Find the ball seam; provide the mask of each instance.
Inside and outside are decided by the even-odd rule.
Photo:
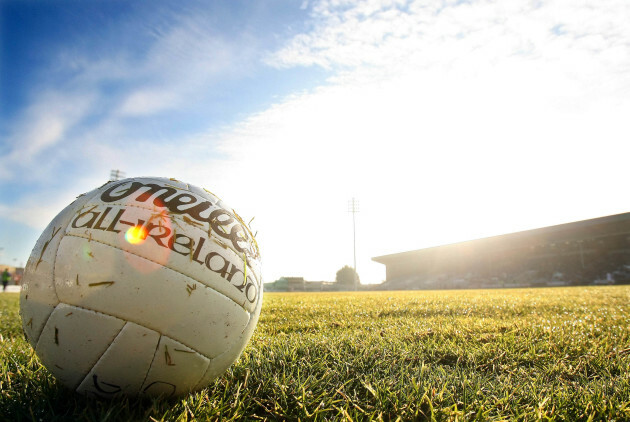
[[[148,327],[142,323],[132,320],[124,319],[119,316],[114,315],[77,305],[63,302],[58,303],[63,304],[69,306],[88,311],[93,312],[118,319],[127,323],[131,323],[135,324],[144,328],[155,332],[162,336],[174,341],[178,342],[192,350],[196,353],[205,358],[211,360],[216,359],[212,357],[206,355],[190,345],[178,339],[165,334],[160,331],[153,328]],[[225,351],[217,355],[218,357],[225,352]]]
[[[124,323],[117,334],[113,338],[112,340],[102,353],[98,357],[91,365],[87,371],[85,375],[76,385],[71,388],[76,392],[77,390],[89,375],[90,373],[102,358],[105,354],[112,346],[120,335],[125,327],[128,323],[128,321],[122,319],[117,317],[113,317],[124,321]],[[73,304],[68,306],[74,306]],[[92,312],[98,312],[97,310]]]
[[[145,257],[138,254],[121,248],[115,245],[98,240],[92,239],[90,241],[102,244],[135,256],[141,259],[143,259],[158,265],[166,269],[170,270],[190,279],[197,281],[205,287],[212,290],[218,294],[228,299],[236,304],[248,313],[252,313],[243,306],[243,305],[232,298],[199,280],[176,269],[166,266],[163,264]],[[81,239],[86,239],[86,237],[73,234],[67,234],[66,237],[73,237]],[[257,302],[253,304],[255,309]],[[258,295],[258,300],[260,300],[260,295]],[[54,284],[54,277],[53,282]],[[232,284],[229,285],[233,286]]]
[[[63,239],[67,234],[67,229],[70,224],[71,218],[65,226],[63,234],[60,235],[60,238],[55,250],[54,255],[54,260],[52,264],[52,272],[51,282],[53,291],[57,301],[50,313],[48,315],[37,338],[36,343],[33,349],[36,349],[40,339],[41,335],[54,311],[60,303],[62,303],[57,292],[55,280],[55,274],[57,255],[60,246]],[[94,199],[98,193],[99,189],[95,189],[94,195],[87,199],[86,198],[86,203]],[[77,201],[81,196],[79,196],[72,203],[68,205],[68,207]],[[84,195],[88,195],[90,192],[83,194]],[[83,206],[80,208],[83,209]]]
[[[158,332],[160,335],[157,342],[151,361],[148,367],[139,389],[138,394],[141,394],[143,388],[145,384],[154,362],[158,352],[162,339],[162,334]],[[149,328],[144,326],[143,326],[145,328]],[[190,350],[196,350],[194,349],[190,348],[192,349]]]
[[[63,233],[60,237],[59,241],[55,249],[54,255],[54,259],[52,267],[52,285],[54,293],[57,298],[58,302],[62,302],[61,301],[57,293],[56,285],[54,282],[55,278],[57,255],[58,251],[64,236],[68,235],[68,228],[71,224],[72,218],[70,218],[63,229]],[[94,199],[99,193],[100,189],[95,189],[92,196],[86,199],[84,204],[81,206],[80,210],[84,208],[86,204]],[[69,207],[82,196],[78,196],[73,202],[67,206]],[[76,214],[76,210],[72,210],[75,211],[71,214]],[[89,193],[83,194],[88,196]]]

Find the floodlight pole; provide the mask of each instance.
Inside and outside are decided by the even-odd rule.
[[[358,290],[358,279],[356,261],[356,233],[355,214],[359,212],[359,202],[354,197],[348,203],[348,212],[352,212],[353,224],[353,260],[354,267],[353,265],[354,272],[353,276],[354,280],[354,290]]]
[[[110,175],[110,181],[117,181],[125,177],[125,173],[117,169],[113,170],[111,170]]]

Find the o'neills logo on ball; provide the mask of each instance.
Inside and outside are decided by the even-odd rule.
[[[201,229],[208,226],[208,231],[228,241],[227,243],[217,242],[225,247],[232,249],[246,261],[259,259],[258,249],[249,232],[235,215],[216,204],[171,186],[135,181],[114,184],[102,192],[99,199],[103,202],[113,204],[102,209],[97,204],[79,212],[72,222],[70,227],[120,233],[124,227],[141,228],[145,238],[151,238],[158,246],[169,249],[183,256],[189,256],[192,261],[205,266],[209,270],[219,274],[223,278],[244,294],[248,301],[254,303],[260,282],[244,272],[245,266],[239,268],[218,252],[209,250],[204,245],[208,237],[204,236],[194,238],[182,233],[178,233],[161,223],[161,216],[156,223],[139,219],[129,222],[125,217],[126,205],[133,205],[127,201],[119,202],[127,198],[138,203],[150,203],[157,207],[165,208],[169,214],[181,215],[184,222]],[[124,207],[119,210],[117,205]]]
[[[117,190],[128,183],[117,184],[106,190],[101,195],[101,201],[109,203],[119,201],[134,194],[143,188],[149,188],[133,199],[137,202],[144,203],[153,197],[153,205],[166,208],[173,214],[185,214],[200,223],[208,223],[215,233],[224,238],[230,240],[234,248],[239,252],[244,253],[250,258],[257,258],[258,252],[253,246],[247,231],[241,224],[237,222],[234,216],[226,210],[206,200],[200,202],[197,197],[191,194],[183,192],[178,193],[177,188],[150,183],[146,184],[134,180],[131,186]],[[232,225],[228,233],[224,227]]]

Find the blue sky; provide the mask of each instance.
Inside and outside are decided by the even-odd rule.
[[[121,169],[129,176],[167,176],[209,188],[246,217],[253,217],[263,258],[264,277],[268,282],[283,275],[330,281],[341,266],[352,263],[352,222],[346,202],[356,196],[362,206],[357,218],[358,270],[363,281],[376,282],[385,278],[382,266],[369,260],[373,256],[629,211],[625,180],[628,148],[627,121],[630,109],[630,4],[620,0],[592,1],[379,1],[143,2],[91,0],[15,1],[0,2],[0,155],[0,264],[24,264],[38,235],[54,215],[79,194],[103,184],[112,169]]]

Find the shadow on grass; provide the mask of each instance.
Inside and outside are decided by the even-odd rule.
[[[32,373],[25,377],[15,376],[11,379],[11,387],[2,393],[0,409],[0,421],[115,421],[138,420],[148,420],[152,416],[158,420],[162,419],[169,409],[173,410],[177,404],[187,397],[165,399],[161,398],[133,397],[122,396],[111,399],[84,396],[67,389],[56,381],[48,374],[43,374],[44,370],[40,368],[35,372],[40,372],[41,377],[33,378]]]

